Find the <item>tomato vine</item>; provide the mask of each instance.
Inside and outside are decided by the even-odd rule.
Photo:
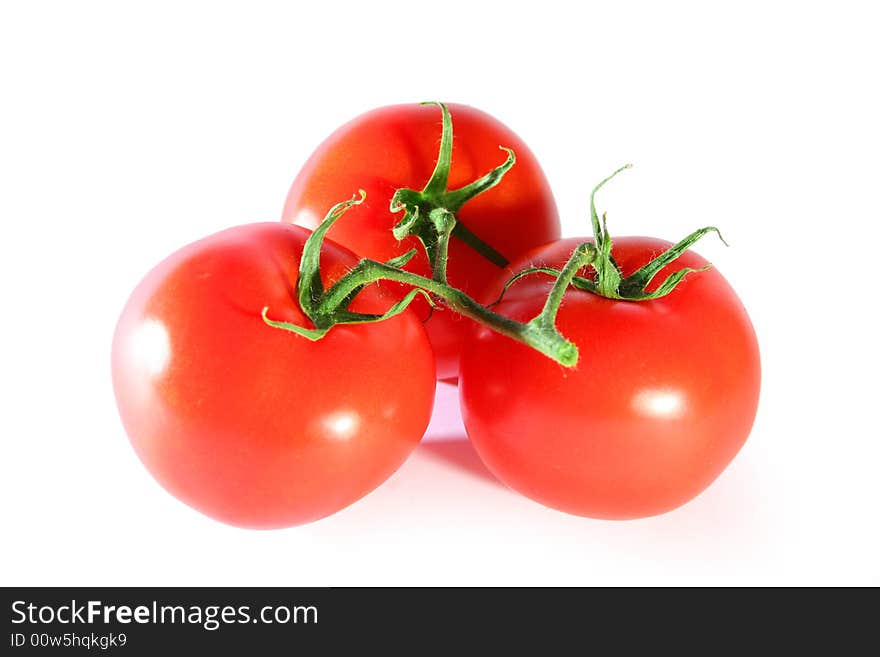
[[[608,182],[631,165],[622,166],[595,186],[590,196],[590,214],[594,240],[581,242],[574,250],[563,268],[535,267],[518,272],[508,280],[501,294],[526,275],[542,274],[554,277],[555,281],[540,312],[529,321],[519,322],[491,310],[501,299],[486,307],[447,282],[446,273],[449,242],[452,237],[460,239],[497,265],[505,266],[508,260],[457,220],[456,214],[465,202],[500,183],[504,175],[515,163],[515,152],[502,146],[507,155],[505,162],[472,183],[455,190],[447,190],[453,139],[451,114],[443,103],[435,103],[441,108],[443,120],[440,149],[434,171],[422,191],[400,188],[391,199],[390,212],[404,212],[404,216],[392,230],[398,241],[412,234],[419,239],[430,261],[432,276],[428,277],[406,270],[405,266],[416,253],[416,249],[384,262],[364,258],[325,291],[320,273],[320,252],[326,233],[352,207],[362,204],[367,194],[362,190],[351,199],[334,205],[307,241],[303,250],[296,287],[299,305],[312,323],[312,328],[270,319],[268,306],[263,308],[262,315],[267,325],[313,340],[322,339],[335,325],[379,322],[402,313],[417,296],[424,296],[433,307],[438,303],[497,332],[529,346],[566,367],[573,367],[578,362],[578,348],[558,331],[555,321],[565,290],[570,287],[611,299],[636,302],[660,298],[670,293],[687,275],[707,269],[710,265],[698,269],[684,268],[672,273],[651,292],[647,289],[656,275],[708,232],[715,232],[724,241],[716,227],[708,226],[695,231],[628,276],[624,276],[612,255],[612,241],[604,214],[600,222],[595,203],[595,194]],[[351,302],[365,286],[381,280],[393,281],[410,286],[411,290],[383,314],[366,314],[349,311]],[[593,270],[593,277],[577,275],[587,267]]]

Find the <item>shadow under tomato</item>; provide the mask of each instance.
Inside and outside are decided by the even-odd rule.
[[[433,461],[442,463],[467,474],[472,477],[486,481],[500,487],[505,487],[491,473],[482,462],[467,438],[462,436],[455,436],[451,437],[438,437],[422,443],[418,448],[419,454]]]

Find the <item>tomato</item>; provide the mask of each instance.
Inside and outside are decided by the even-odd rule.
[[[138,456],[161,485],[184,502],[218,520],[241,527],[274,528],[308,522],[333,513],[367,494],[395,471],[417,445],[427,426],[433,403],[435,372],[431,348],[419,318],[409,311],[381,323],[335,327],[317,342],[265,325],[260,313],[265,305],[274,319],[310,326],[297,303],[295,289],[301,252],[309,230],[275,222],[235,227],[191,244],[170,256],[149,273],[132,294],[118,322],[112,348],[113,384],[122,421]],[[358,261],[348,250],[326,241],[321,252],[322,277],[327,286]],[[361,312],[383,312],[393,302],[392,295],[372,284],[359,295],[351,309]]]
[[[348,216],[332,227],[327,236],[362,256],[384,261],[418,247],[419,253],[407,268],[423,275],[430,275],[429,264],[415,236],[396,241],[391,229],[403,216],[389,212],[390,199],[398,188],[422,189],[431,176],[437,158],[441,132],[441,112],[438,107],[413,104],[384,107],[365,113],[338,129],[317,148],[292,184],[283,213],[283,220],[315,229],[330,206],[351,196],[358,188],[367,191],[366,204],[374,212]],[[468,201],[456,216],[468,229],[509,259],[559,236],[559,222],[555,202],[539,164],[524,142],[498,120],[476,109],[461,105],[449,105],[454,127],[453,157],[448,188],[461,188],[505,161],[499,145],[514,149],[517,160],[499,185]],[[435,351],[438,378],[456,377],[461,346],[473,322],[453,312],[437,308],[425,325]],[[497,275],[498,267],[459,240],[453,239],[449,248],[448,279],[451,284],[474,297]],[[430,317],[426,303],[415,302],[422,317]]]
[[[567,369],[527,347],[481,327],[475,330],[461,357],[460,390],[463,418],[469,437],[488,468],[508,486],[545,505],[574,514],[606,519],[629,519],[659,514],[680,506],[700,493],[719,475],[746,441],[756,413],[760,383],[758,343],[748,316],[735,293],[716,268],[687,276],[667,297],[641,302],[612,300],[572,288],[565,293],[556,321],[560,332],[579,347],[580,359],[574,369]],[[495,310],[524,322],[539,313],[553,280],[536,273],[516,283]],[[613,254],[623,273],[627,275],[671,245],[648,237],[615,238]],[[538,248],[512,265],[514,272],[541,265],[560,269],[581,239],[566,239]],[[706,261],[689,250],[659,273],[653,285],[677,268],[706,266]],[[487,299],[497,296],[504,283],[499,278]]]

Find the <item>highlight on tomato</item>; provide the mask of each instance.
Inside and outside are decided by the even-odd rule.
[[[452,286],[473,297],[480,295],[502,266],[529,249],[559,237],[560,229],[556,204],[543,171],[530,149],[514,132],[488,114],[466,105],[427,104],[394,105],[369,111],[339,128],[316,149],[294,180],[281,219],[313,229],[319,225],[327,207],[350,195],[353,189],[365,189],[367,210],[334,226],[327,236],[362,256],[383,262],[419,248],[408,269]],[[435,352],[438,379],[456,378],[462,343],[474,322],[441,304],[432,311],[420,298],[414,304],[423,319]],[[456,219],[447,261],[432,252],[433,230],[408,230],[413,219],[425,222],[436,212],[450,212]],[[401,295],[410,288],[400,287]]]
[[[741,301],[720,272],[687,247],[714,228],[701,229],[677,245],[647,237],[610,238],[591,205],[595,238],[588,241],[596,259],[581,269],[561,297],[555,324],[561,334],[577,346],[580,356],[574,368],[564,368],[530,348],[479,325],[463,351],[459,384],[463,419],[469,437],[483,462],[505,485],[547,506],[573,514],[606,519],[633,519],[663,513],[688,502],[713,482],[730,462],[747,439],[756,414],[760,384],[760,360],[756,335]],[[520,321],[540,313],[554,287],[553,277],[569,264],[584,238],[572,238],[551,242],[524,255],[511,265],[514,278],[498,277],[485,301],[504,295],[493,311]]]
[[[419,317],[379,284],[367,287],[337,310],[321,309],[322,290],[349,272],[358,259],[348,250],[329,241],[313,243],[313,258],[302,258],[312,233],[301,227],[275,222],[234,227],[184,247],[149,272],[130,297],[119,320],[112,345],[113,384],[121,418],[138,456],[157,481],[180,500],[222,522],[248,528],[274,528],[302,524],[331,514],[361,498],[390,477],[417,445],[427,427],[433,403],[435,375],[433,353]],[[274,329],[266,323],[303,327],[300,335]],[[338,324],[328,331],[321,317],[334,312]]]

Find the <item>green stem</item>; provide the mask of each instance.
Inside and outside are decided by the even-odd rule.
[[[393,229],[394,237],[399,240],[412,235],[421,241],[428,255],[431,266],[445,268],[445,255],[442,259],[435,253],[438,241],[444,238],[438,234],[445,225],[435,225],[435,219],[438,212],[450,215],[455,221],[450,229],[453,237],[462,241],[485,258],[500,267],[507,266],[508,259],[457,220],[456,215],[466,202],[499,184],[508,170],[514,165],[516,158],[512,149],[499,146],[508,155],[504,162],[478,179],[458,189],[448,190],[448,183],[452,160],[453,130],[451,115],[443,103],[429,102],[422,105],[437,105],[442,111],[442,128],[440,148],[436,164],[431,177],[422,190],[399,188],[391,199],[390,208],[392,213],[404,212],[404,216]],[[445,282],[445,273],[434,277]],[[441,250],[445,251],[445,245],[439,244]]]
[[[364,259],[340,279],[326,293],[320,305],[320,312],[330,314],[344,302],[352,291],[370,283],[380,280],[396,281],[426,291],[443,300],[450,309],[474,320],[501,334],[527,345],[565,366],[573,366],[578,360],[578,348],[556,331],[547,329],[540,317],[551,315],[546,306],[539,317],[527,323],[522,323],[491,311],[461,291],[442,282],[372,260]],[[564,290],[568,283],[558,281],[557,286]],[[572,277],[577,270],[576,266],[571,272]],[[561,293],[555,303],[561,302]]]
[[[569,286],[612,299],[631,301],[646,301],[670,294],[686,275],[706,269],[683,268],[670,274],[651,292],[646,289],[656,275],[708,232],[718,232],[717,227],[706,227],[694,232],[653,259],[628,277],[624,277],[612,255],[612,241],[603,215],[601,223],[595,206],[595,192],[629,165],[622,167],[595,187],[590,197],[590,211],[595,243],[583,242],[576,247],[561,271],[541,265],[518,272],[504,285],[501,295],[522,277],[536,273],[554,276],[555,281],[540,312],[525,324],[490,310],[500,299],[487,308],[447,282],[448,240],[463,228],[454,215],[459,208],[455,195],[468,198],[495,185],[513,161],[512,151],[507,162],[471,185],[454,192],[447,191],[448,170],[451,159],[451,120],[445,107],[441,105],[444,117],[440,156],[434,174],[423,192],[405,189],[398,190],[392,201],[392,211],[405,210],[405,218],[395,226],[394,233],[398,239],[411,234],[422,240],[431,264],[431,278],[402,269],[415,253],[415,248],[384,263],[364,258],[326,290],[321,282],[320,256],[326,231],[353,206],[359,205],[366,199],[363,191],[349,200],[333,206],[321,224],[306,240],[300,260],[297,297],[300,307],[313,324],[312,328],[269,319],[267,306],[263,308],[262,317],[268,326],[289,331],[310,340],[319,340],[337,324],[360,324],[384,321],[403,312],[417,296],[423,295],[432,307],[438,297],[450,309],[531,348],[570,368],[578,362],[578,348],[556,329],[557,315]],[[411,290],[382,314],[368,314],[349,310],[352,301],[365,286],[382,279],[411,286]],[[596,272],[596,280],[577,276],[577,271],[590,265]]]
[[[592,244],[586,242],[579,245],[574,251],[557,277],[540,314],[531,322],[545,330],[551,330],[556,331],[555,324],[557,314],[565,292],[581,268],[594,262],[597,256],[597,248]]]
[[[447,283],[447,266],[449,242],[457,222],[453,214],[445,209],[433,209],[430,217],[436,232],[436,240],[428,251],[431,258],[432,277],[436,282]]]

